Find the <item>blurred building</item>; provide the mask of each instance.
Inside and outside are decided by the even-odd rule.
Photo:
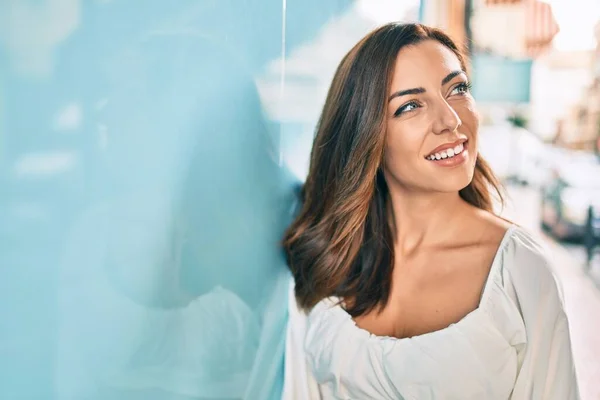
[[[550,5],[540,0],[421,0],[421,20],[424,24],[435,26],[444,30],[456,41],[464,47],[470,43],[476,51],[488,52],[512,58],[535,58],[549,48],[552,40],[559,30]]]
[[[540,0],[472,0],[473,12],[471,23],[473,34],[474,45],[478,50],[517,59],[526,58],[535,58],[544,53],[549,47],[555,35],[560,31],[550,5]]]
[[[469,8],[472,4],[472,0],[421,0],[421,22],[427,25],[434,26],[443,30],[464,49],[468,43],[467,40],[468,33],[466,31],[465,18],[469,12]]]
[[[530,129],[545,140],[552,140],[558,144],[577,141],[578,130],[574,125],[579,113],[574,106],[580,102],[585,91],[591,80],[591,69],[592,53],[588,51],[561,51],[552,49],[535,60],[532,69],[530,116]]]
[[[472,16],[470,22],[472,33],[472,53],[473,65],[472,78],[474,85],[473,94],[479,103],[484,122],[495,124],[503,122],[508,116],[518,113],[530,122],[533,120],[531,114],[535,96],[532,72],[537,61],[548,53],[553,39],[559,30],[550,5],[538,0],[472,0]]]
[[[558,126],[555,139],[557,144],[576,149],[600,151],[600,21],[596,26],[595,33],[597,45],[595,50],[591,52],[587,52],[587,59],[584,66],[587,70],[585,87],[581,89],[581,94],[564,119]]]
[[[468,35],[476,48],[509,57],[521,58],[526,57],[535,57],[547,49],[559,29],[558,25],[555,20],[550,5],[540,0],[422,0],[421,20],[426,24],[435,26],[444,30],[457,42],[466,45]],[[465,22],[468,17],[470,21],[471,33],[467,32],[467,26]]]

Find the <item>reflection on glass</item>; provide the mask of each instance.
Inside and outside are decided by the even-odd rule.
[[[126,49],[115,60],[107,60],[108,88],[103,106],[97,117],[103,128],[106,147],[100,156],[100,168],[95,180],[97,201],[91,201],[76,220],[66,243],[61,273],[60,306],[63,315],[59,330],[60,343],[58,377],[59,392],[63,398],[92,395],[128,398],[130,391],[155,389],[195,398],[242,398],[248,390],[272,390],[273,382],[263,376],[271,369],[273,377],[281,363],[281,352],[273,351],[274,343],[263,342],[265,332],[285,329],[285,307],[280,303],[286,287],[285,268],[277,242],[290,215],[291,199],[289,189],[291,181],[277,163],[277,152],[264,120],[257,93],[250,75],[234,56],[204,38],[187,34],[163,34],[152,36]]]

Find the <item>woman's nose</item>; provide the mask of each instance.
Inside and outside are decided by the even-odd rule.
[[[460,118],[452,106],[445,100],[441,100],[438,105],[436,112],[435,120],[433,126],[433,130],[435,134],[440,134],[448,132],[455,132],[462,123]]]

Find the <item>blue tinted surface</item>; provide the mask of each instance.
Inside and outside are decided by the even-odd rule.
[[[351,1],[291,0],[218,1],[206,0],[86,0],[7,0],[0,4],[0,399],[275,399],[281,395],[288,275],[278,242],[292,212],[294,176],[289,173],[283,148],[295,146],[281,136],[288,132],[310,138],[311,118],[282,119],[276,112],[266,113],[263,98],[286,85],[285,69],[274,62],[317,36],[325,23],[345,10]],[[270,86],[268,70],[280,71]],[[259,76],[266,94],[259,97]]]

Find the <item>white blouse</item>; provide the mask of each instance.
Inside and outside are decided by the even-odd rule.
[[[339,306],[334,298],[325,299],[315,306],[308,315],[298,309],[293,293],[293,283],[290,289],[290,317],[287,336],[284,395],[284,400],[323,399],[419,399],[468,399],[563,400],[580,399],[572,356],[568,322],[563,306],[562,294],[549,265],[549,260],[537,242],[524,229],[514,226],[506,232],[493,261],[479,307],[458,322],[438,331],[403,339],[373,335],[357,326],[348,313]]]

